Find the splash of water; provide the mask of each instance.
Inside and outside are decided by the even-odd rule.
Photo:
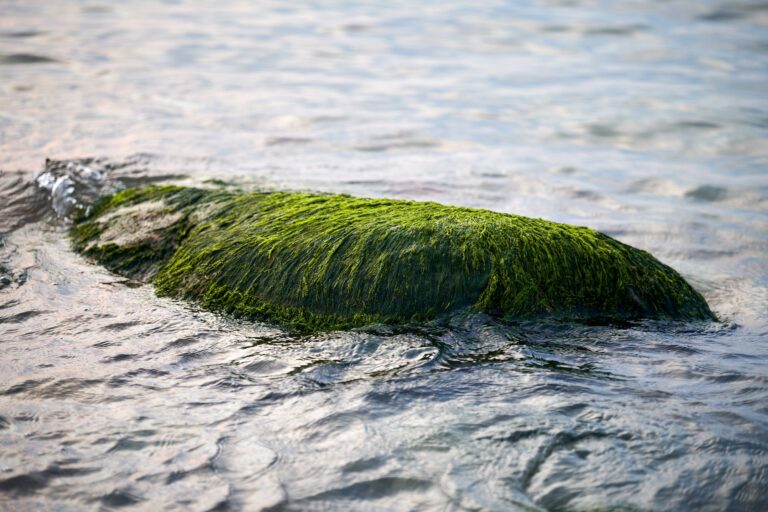
[[[119,180],[112,179],[109,175],[114,166],[106,159],[58,160],[49,160],[45,163],[44,170],[35,177],[35,182],[38,188],[47,193],[51,207],[58,217],[69,221],[82,212],[88,214],[88,209],[101,197],[115,192],[123,187]]]

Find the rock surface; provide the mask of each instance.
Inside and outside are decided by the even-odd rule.
[[[75,249],[120,274],[154,283],[158,294],[194,300],[206,308],[277,323],[296,331],[308,332],[357,327],[377,323],[405,323],[428,320],[462,308],[515,319],[549,318],[568,321],[618,321],[643,318],[682,320],[711,320],[715,318],[702,296],[675,271],[647,253],[591,229],[484,210],[402,200],[356,198],[344,195],[279,192],[250,193],[167,186],[127,189],[102,200],[72,228]]]

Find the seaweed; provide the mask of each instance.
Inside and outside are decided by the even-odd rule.
[[[120,274],[153,282],[159,295],[194,300],[204,307],[243,317],[274,322],[298,332],[328,331],[379,323],[394,324],[427,321],[457,310],[479,311],[511,319],[548,318],[567,321],[620,321],[643,318],[686,320],[715,320],[703,297],[675,271],[647,253],[591,229],[479,209],[448,206],[430,202],[361,198],[346,195],[287,192],[238,192],[192,188],[151,186],[124,190],[99,202],[72,230],[75,249]],[[129,232],[116,240],[114,232]]]

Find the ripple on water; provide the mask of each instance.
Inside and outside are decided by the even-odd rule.
[[[6,316],[0,316],[0,323],[10,324],[15,323],[23,323],[32,318],[41,315],[48,313],[48,311],[30,310]]]
[[[382,477],[369,480],[365,480],[315,494],[298,500],[293,504],[291,508],[300,509],[305,506],[309,509],[322,508],[323,502],[326,507],[335,503],[339,505],[349,502],[349,506],[378,508],[403,499],[416,508],[427,505],[434,500],[434,495],[442,495],[431,481],[423,480],[416,478],[392,477]],[[448,501],[443,497],[442,501]]]
[[[199,2],[109,4],[109,9],[70,8],[59,2],[6,0],[0,59],[0,166],[25,169],[0,173],[0,507],[16,510],[144,509],[149,510],[434,510],[768,510],[768,381],[766,377],[766,144],[764,2],[666,3],[662,20],[657,2],[562,2],[545,9],[534,2],[409,4],[261,6],[257,20],[247,2],[220,0],[212,10]],[[230,319],[155,296],[152,287],[115,276],[69,251],[65,216],[118,187],[168,182],[214,186],[291,188],[434,200],[589,225],[656,254],[686,276],[727,322],[705,326],[630,322],[620,325],[530,324],[464,315],[416,329],[383,328],[295,338],[276,327]],[[114,157],[43,161],[89,150]]]
[[[55,63],[60,62],[53,58],[42,55],[27,53],[15,53],[11,54],[0,55],[0,65],[14,65],[37,64]]]
[[[685,196],[693,200],[705,202],[715,202],[724,200],[729,196],[729,192],[727,188],[713,185],[702,185],[686,192]]]

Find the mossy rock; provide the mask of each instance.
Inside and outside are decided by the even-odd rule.
[[[715,318],[703,298],[675,271],[647,253],[591,229],[501,213],[415,201],[358,198],[345,195],[280,192],[247,193],[168,186],[127,189],[101,201],[71,229],[75,249],[121,275],[154,283],[158,294],[193,300],[205,307],[255,319],[275,322],[295,331],[310,332],[357,327],[377,323],[401,324],[432,319],[461,308],[515,319],[548,318],[569,321],[620,321],[643,318],[683,320],[711,320]]]

